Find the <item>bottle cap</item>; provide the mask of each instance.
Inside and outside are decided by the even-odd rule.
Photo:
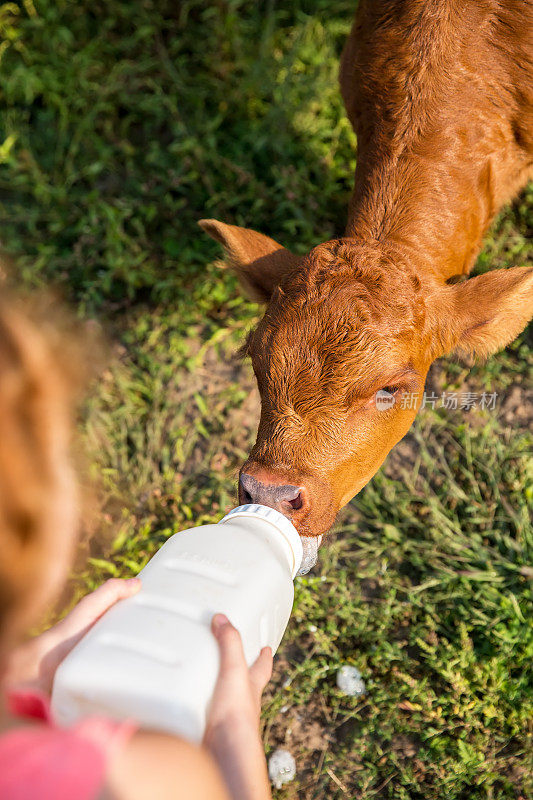
[[[289,547],[292,558],[291,572],[294,579],[300,567],[303,556],[303,549],[300,537],[296,529],[287,517],[280,512],[270,507],[258,504],[246,504],[234,508],[223,517],[218,524],[222,524],[236,517],[250,517],[259,518],[272,524],[283,536]]]

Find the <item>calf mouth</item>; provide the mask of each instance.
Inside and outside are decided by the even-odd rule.
[[[316,563],[318,559],[318,550],[322,541],[323,535],[313,537],[301,536],[301,540],[303,549],[303,558],[299,569],[296,575],[306,575]]]

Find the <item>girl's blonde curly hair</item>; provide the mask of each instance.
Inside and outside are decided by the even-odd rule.
[[[23,301],[5,293],[0,299],[0,633],[3,640],[14,615],[24,615],[25,597],[38,587],[45,569],[53,569],[54,537],[74,522],[75,488],[70,451],[75,402],[82,380],[83,364],[78,337],[63,312],[59,315],[50,302]]]

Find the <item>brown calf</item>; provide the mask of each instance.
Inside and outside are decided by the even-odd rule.
[[[257,441],[240,475],[240,501],[268,504],[287,513],[303,536],[318,536],[331,526],[337,513],[373,476],[393,446],[406,434],[418,410],[397,402],[382,412],[376,408],[376,391],[421,393],[430,364],[439,356],[458,350],[486,357],[509,344],[533,315],[533,267],[501,270],[457,283],[473,268],[484,234],[497,212],[533,175],[533,5],[525,0],[363,0],[341,59],[340,85],[347,112],[358,138],[358,159],[345,236],[316,246],[305,257],[297,257],[263,234],[212,220],[200,221],[204,230],[222,244],[246,291],[267,304],[265,315],[245,344],[258,381],[262,405]]]

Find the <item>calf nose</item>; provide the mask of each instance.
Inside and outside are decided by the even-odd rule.
[[[283,513],[294,511],[304,510],[308,504],[307,490],[304,486],[284,485],[259,480],[247,473],[241,473],[239,480],[239,504],[255,503],[271,507]]]

